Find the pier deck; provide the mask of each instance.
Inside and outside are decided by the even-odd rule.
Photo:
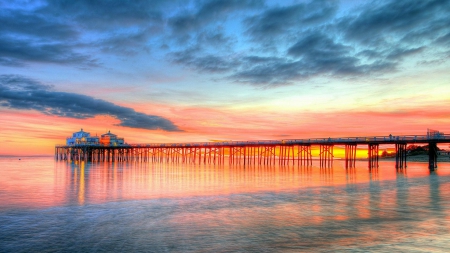
[[[55,159],[66,160],[111,161],[131,161],[135,160],[147,162],[207,163],[222,164],[227,160],[231,164],[248,164],[269,165],[278,163],[283,166],[290,163],[308,166],[312,165],[312,157],[311,146],[318,146],[320,166],[330,166],[333,160],[333,147],[337,145],[345,147],[345,163],[347,168],[355,167],[357,145],[368,145],[368,160],[369,168],[378,167],[379,155],[379,145],[390,144],[395,146],[396,152],[396,168],[406,167],[407,144],[429,144],[429,169],[434,170],[437,166],[437,144],[450,143],[450,135],[438,133],[431,135],[378,136],[366,137],[319,138],[301,139],[269,140],[249,141],[197,142],[189,143],[157,143],[135,144],[125,144],[109,146],[94,144],[55,145]]]

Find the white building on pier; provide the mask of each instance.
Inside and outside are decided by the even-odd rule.
[[[66,145],[74,145],[81,144],[79,145],[94,144],[99,144],[99,137],[95,136],[90,136],[90,133],[88,132],[83,131],[83,129],[80,130],[80,131],[73,133],[72,137],[68,137],[66,140]]]

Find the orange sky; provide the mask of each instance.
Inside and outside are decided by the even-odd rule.
[[[335,112],[331,114],[323,112],[267,112],[247,110],[238,110],[231,108],[214,108],[150,105],[151,109],[156,110],[172,120],[183,131],[171,132],[160,130],[147,130],[116,126],[121,121],[108,116],[99,116],[89,119],[75,119],[45,115],[35,111],[1,110],[0,127],[0,155],[50,155],[54,153],[54,144],[65,144],[65,138],[81,128],[95,136],[110,131],[124,138],[127,143],[198,142],[218,140],[269,140],[340,137],[403,135],[421,135],[426,134],[427,127],[433,122],[432,127],[444,132],[450,121],[446,114],[446,108],[440,108],[428,114],[427,109],[404,111],[400,113],[392,112]],[[137,105],[135,110],[144,109],[144,105]],[[364,150],[362,154],[368,153]]]

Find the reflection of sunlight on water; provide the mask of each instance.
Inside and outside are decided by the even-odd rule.
[[[450,175],[450,165],[441,163],[439,169],[430,176],[425,163],[408,163],[408,168],[395,170],[393,162],[380,162],[380,168],[368,169],[366,162],[358,162],[356,168],[345,169],[342,161],[335,161],[332,168],[309,167],[296,165],[270,166],[183,164],[149,163],[135,162],[76,162],[54,161],[50,159],[44,163],[54,164],[53,168],[49,166],[35,170],[31,162],[24,167],[2,171],[3,178],[2,185],[4,192],[9,192],[8,196],[20,195],[20,197],[11,197],[9,203],[13,205],[48,205],[70,203],[82,205],[89,203],[100,203],[117,200],[146,199],[200,196],[258,192],[263,191],[282,192],[311,187],[330,187],[344,185],[348,191],[357,191],[360,184],[367,184],[373,188],[372,195],[377,194],[379,187],[376,182],[395,181],[398,188],[407,183],[408,178],[440,176]],[[33,175],[33,180],[13,181],[18,175],[26,178]],[[46,195],[45,200],[35,193],[40,192]],[[365,211],[361,211],[360,216],[364,216]],[[33,190],[23,191],[24,188]],[[372,204],[378,202],[373,199]]]
[[[78,203],[81,205],[83,205],[85,200],[85,162],[83,161],[81,162],[80,163],[80,177],[78,195]]]
[[[53,166],[32,167],[36,160],[25,167],[3,166],[0,179],[0,196],[2,200],[0,212],[0,241],[8,241],[8,251],[57,251],[62,248],[72,251],[87,251],[99,248],[106,250],[139,251],[214,252],[237,251],[272,252],[280,249],[291,252],[303,251],[391,251],[406,252],[416,249],[423,252],[444,251],[450,238],[450,164],[441,164],[438,171],[430,174],[424,163],[408,163],[408,169],[396,170],[393,162],[381,162],[379,168],[369,170],[366,163],[357,163],[356,168],[346,169],[337,160],[332,168],[288,166],[198,165],[107,162],[103,163],[74,163],[45,161]]]
[[[70,163],[70,170],[72,173],[72,180],[70,180],[72,187],[71,187],[74,191],[76,194],[77,203],[82,206],[85,202],[86,187],[85,182],[85,171],[86,163],[83,161],[75,161],[77,162]]]

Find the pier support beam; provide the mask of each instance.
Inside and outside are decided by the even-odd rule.
[[[299,145],[298,148],[297,158],[298,162],[299,165],[308,166],[312,166],[312,160],[311,145]]]
[[[429,143],[429,169],[430,171],[434,171],[437,167],[437,144],[435,143]]]
[[[288,165],[291,160],[293,164],[295,160],[294,146],[292,145],[282,145],[280,146],[279,147],[279,155],[278,153],[279,161],[279,165]]]
[[[396,168],[405,168],[406,166],[406,143],[397,143],[395,144],[396,152]]]
[[[356,154],[357,144],[348,144],[346,145],[345,146],[345,168],[355,168],[356,158]]]
[[[321,144],[320,147],[319,160],[320,158],[320,167],[331,167],[333,160],[333,149],[334,145],[330,144]]]
[[[376,168],[380,167],[379,166],[378,162],[379,158],[379,144],[375,144],[371,143],[368,146],[368,157],[369,169]],[[405,158],[405,165],[406,163],[406,156]],[[406,148],[405,149],[406,151]]]

